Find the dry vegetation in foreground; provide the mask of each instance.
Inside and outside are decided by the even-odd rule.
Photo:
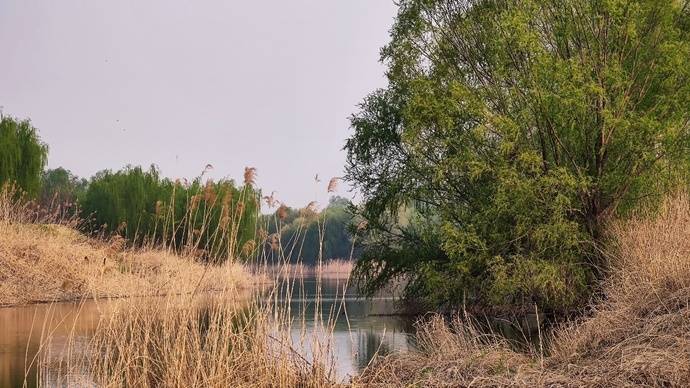
[[[601,299],[586,318],[554,330],[543,348],[521,353],[499,336],[490,335],[460,320],[448,323],[438,316],[418,326],[418,351],[381,357],[352,382],[352,386],[576,386],[690,386],[690,213],[690,197],[685,192],[667,200],[658,212],[646,214],[611,226],[611,270]],[[292,317],[285,304],[249,301],[243,305],[226,302],[237,291],[228,289],[209,302],[202,301],[203,295],[169,295],[161,301],[139,299],[132,303],[120,303],[113,314],[102,316],[97,328],[86,344],[75,338],[68,339],[68,350],[56,358],[47,353],[41,360],[41,380],[46,384],[85,384],[112,387],[120,386],[223,387],[227,386],[306,387],[336,386],[327,354],[331,345],[327,335],[318,341],[316,332],[302,331],[302,338],[311,337],[313,359],[307,360],[297,353],[291,328],[300,317]],[[320,323],[318,330],[328,333],[333,321]],[[53,228],[49,226],[23,226],[33,228]],[[48,336],[41,343],[51,343]]]
[[[292,293],[286,289],[300,288],[299,278],[286,283],[277,281],[287,268],[277,272],[263,298],[247,298],[237,289],[228,288],[216,293],[170,294],[161,298],[142,298],[108,301],[107,312],[99,316],[97,325],[88,338],[73,333],[67,338],[52,338],[49,330],[42,330],[40,342],[43,350],[37,358],[39,386],[161,387],[340,387],[335,374],[332,334],[343,305],[339,304],[326,316],[308,317],[307,303],[315,303],[317,312],[321,310],[319,296],[310,302],[305,299],[299,312],[293,312],[291,306]]]
[[[307,360],[295,350],[288,317],[283,309],[252,302],[243,305],[226,302],[233,292],[226,291],[209,299],[202,296],[169,296],[157,301],[141,299],[131,303],[118,303],[113,314],[103,316],[88,344],[79,343],[79,338],[70,337],[66,351],[58,355],[43,354],[39,380],[42,386],[159,387],[315,387],[335,385],[325,362],[328,338],[313,343],[314,360]],[[50,343],[50,337],[41,339],[43,343]]]
[[[113,297],[155,295],[200,291],[221,290],[229,287],[248,288],[254,280],[251,274],[240,264],[228,264],[221,266],[207,266],[199,263],[191,256],[185,257],[159,249],[124,249],[124,241],[118,238],[103,240],[86,237],[74,228],[75,222],[56,213],[44,214],[24,203],[12,200],[13,192],[0,190],[0,306],[40,302],[80,299],[86,297]]]
[[[644,215],[612,226],[611,269],[601,301],[594,305],[592,314],[588,317],[555,330],[547,342],[549,346],[542,352],[536,349],[529,354],[514,352],[506,341],[494,336],[484,335],[458,320],[449,325],[440,318],[434,318],[419,327],[419,352],[389,356],[378,360],[358,380],[358,384],[386,386],[582,386],[595,387],[628,386],[690,386],[690,198],[685,192],[666,201],[658,213]]]

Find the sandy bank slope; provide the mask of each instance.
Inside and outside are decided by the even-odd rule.
[[[89,238],[66,226],[33,224],[13,224],[2,222],[0,226],[0,306],[36,302],[73,299],[83,297],[154,295],[191,292],[196,289],[200,291],[217,290],[227,288],[248,288],[253,282],[252,276],[242,265],[228,264],[221,267],[205,266],[188,257],[182,257],[160,250],[123,250],[121,242],[116,241],[104,242]]]

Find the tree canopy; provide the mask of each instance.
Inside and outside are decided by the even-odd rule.
[[[598,270],[604,265],[599,252],[604,223],[654,198],[687,174],[690,139],[690,20],[687,0],[403,0],[382,58],[387,67],[388,86],[368,95],[351,121],[354,132],[345,145],[348,154],[347,177],[365,197],[361,214],[369,221],[366,251],[356,270],[362,283],[370,292],[398,276],[408,277],[407,295],[432,307],[449,307],[465,301],[488,305],[517,305],[535,302],[547,308],[567,308],[585,301]],[[407,223],[401,224],[397,216],[402,208],[415,210]]]
[[[81,197],[86,189],[88,182],[86,179],[75,176],[72,172],[61,167],[46,170],[42,173],[41,180],[41,186],[39,200],[42,205],[49,208],[49,207],[68,204],[75,205],[79,197]]]
[[[47,161],[48,148],[39,138],[36,130],[31,124],[29,120],[18,120],[8,116],[0,115],[0,187],[7,183],[17,185],[31,197],[37,196],[40,188],[42,173]]]
[[[344,198],[333,195],[326,208],[319,212],[308,206],[303,209],[294,209],[283,205],[272,214],[264,216],[263,224],[267,233],[270,237],[266,239],[265,257],[277,262],[285,260],[291,263],[300,263],[311,265],[318,263],[319,257],[324,260],[337,259],[349,260],[352,256],[356,257],[360,252],[353,247],[354,242],[351,232],[354,226],[353,216],[350,210],[351,202]],[[272,236],[280,239],[279,244]]]
[[[84,217],[88,218],[92,230],[101,230],[122,235],[135,244],[150,242],[170,245],[175,248],[190,248],[201,251],[206,258],[215,261],[222,261],[228,258],[250,258],[256,253],[256,228],[259,210],[259,194],[249,183],[239,187],[229,180],[214,182],[210,180],[203,182],[201,176],[191,182],[174,181],[162,177],[154,165],[147,170],[137,167],[130,167],[114,172],[107,170],[99,172],[90,180],[86,189],[79,201]]]

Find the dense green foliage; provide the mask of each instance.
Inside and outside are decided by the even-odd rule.
[[[0,114],[0,186],[7,183],[16,184],[32,198],[39,193],[42,173],[47,161],[48,148],[39,138],[35,129],[27,119],[22,121]]]
[[[687,172],[690,140],[690,20],[687,0],[403,0],[392,33],[392,40],[381,52],[390,85],[369,95],[352,121],[355,132],[345,145],[348,153],[347,176],[366,198],[362,213],[369,223],[366,251],[356,270],[369,292],[402,274],[408,278],[407,296],[431,307],[454,307],[464,302],[485,305],[523,305],[535,302],[546,308],[568,308],[585,301],[602,262],[598,249],[605,221],[637,207],[641,201],[655,198]],[[396,216],[401,208],[415,209],[408,222],[400,223]]]
[[[255,233],[259,210],[259,194],[248,184],[237,188],[233,182],[225,180],[217,182],[208,181],[204,184],[201,177],[190,183],[183,183],[160,177],[158,170],[152,166],[147,172],[139,167],[130,167],[116,172],[106,171],[99,172],[90,181],[80,201],[83,215],[89,215],[91,228],[118,233],[134,243],[151,242],[170,245],[177,249],[190,248],[213,260],[221,261],[229,257],[250,257],[256,252]]]
[[[350,259],[357,256],[359,251],[353,248],[353,240],[350,233],[353,228],[353,217],[350,211],[351,202],[346,199],[337,196],[331,198],[327,207],[318,213],[308,207],[304,209],[294,209],[282,205],[274,214],[265,216],[263,221],[268,235],[266,241],[265,254],[269,261],[274,262],[285,260],[291,263],[302,263],[308,265],[315,265],[320,258],[324,260],[335,259]],[[281,238],[276,240],[273,236]]]
[[[88,184],[86,179],[77,177],[68,170],[59,167],[54,169],[48,169],[42,173],[41,180],[39,200],[42,205],[49,208],[56,206],[69,205],[71,206],[77,203],[78,200],[84,193]]]

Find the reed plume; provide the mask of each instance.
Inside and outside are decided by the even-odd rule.
[[[284,205],[281,204],[277,211],[277,215],[280,220],[283,221],[287,218],[288,214],[288,207]]]
[[[263,198],[269,208],[273,208],[278,202],[274,197],[275,191],[272,191],[270,196],[264,196]]]
[[[331,178],[328,184],[327,191],[328,193],[332,193],[336,191],[337,189],[338,181],[342,178],[338,177],[334,177],[332,178]]]
[[[215,202],[216,198],[216,192],[215,194],[214,184],[212,180],[208,180],[204,188],[204,201],[207,203],[211,203]]]
[[[254,167],[245,167],[244,176],[244,181],[245,185],[251,186],[255,185],[255,182],[257,174],[257,169]]]

